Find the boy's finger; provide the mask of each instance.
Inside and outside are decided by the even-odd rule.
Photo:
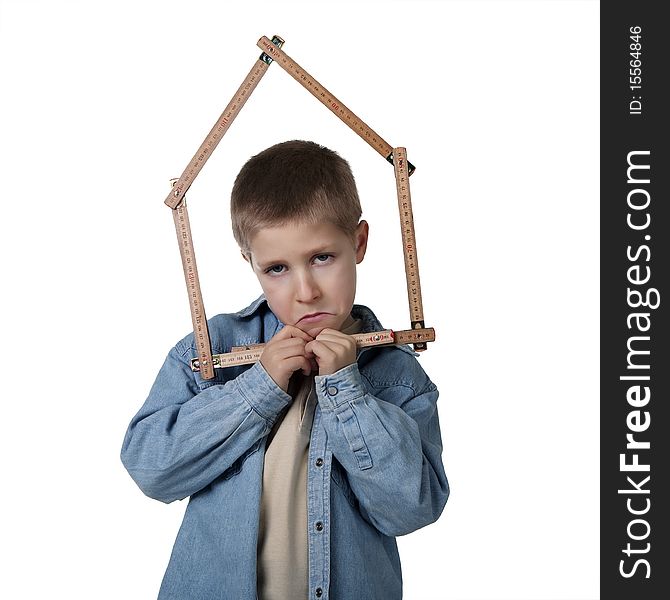
[[[349,335],[333,329],[323,329],[315,339],[330,339],[334,340],[338,339],[341,340],[354,339]]]
[[[301,370],[303,374],[308,375],[311,371],[311,365],[309,361],[303,356],[294,356],[286,358],[286,367],[292,372]]]
[[[284,359],[291,357],[303,357],[307,358],[307,354],[305,348],[304,340],[294,339],[296,340],[283,341],[280,345],[276,346],[274,353],[277,358]]]
[[[345,337],[335,335],[331,334],[320,334],[314,342],[320,342],[330,346],[339,346],[347,349],[351,347],[352,345],[355,346],[355,340],[349,340]]]
[[[302,372],[305,376],[309,376],[312,371],[315,370],[313,365],[314,361],[310,361],[306,359],[303,367]]]

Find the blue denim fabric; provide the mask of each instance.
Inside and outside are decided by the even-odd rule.
[[[442,444],[436,402],[439,394],[408,346],[359,348],[357,362],[329,375],[314,377],[317,398],[308,457],[308,517],[309,597],[318,600],[394,600],[402,598],[402,573],[395,537],[409,533],[438,520],[450,493],[442,461]],[[207,382],[190,369],[190,359],[197,357],[192,332],[171,349],[144,404],[128,425],[121,451],[121,461],[144,494],[166,503],[190,497],[160,590],[159,600],[255,600],[258,523],[265,444],[273,424],[292,399],[276,384],[260,363],[216,370],[216,378]],[[261,296],[239,313],[217,315],[208,321],[213,353],[228,352],[232,346],[267,342],[283,327]],[[363,320],[363,332],[384,329],[370,309],[363,305],[353,305],[352,316]]]

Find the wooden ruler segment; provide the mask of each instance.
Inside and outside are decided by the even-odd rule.
[[[356,341],[358,347],[381,345],[389,343],[393,343],[393,330],[383,330],[382,331],[354,334],[351,335]],[[260,343],[258,344],[254,344],[242,346],[235,346],[231,348],[231,352],[249,350],[255,350],[264,348],[265,344]]]
[[[373,130],[304,69],[285,53],[273,42],[263,35],[258,42],[258,46],[276,61],[283,69],[365,141],[376,151],[393,164],[393,147]],[[410,176],[415,169],[414,165],[408,164],[408,171]]]
[[[200,286],[186,202],[184,197],[180,205],[172,211],[177,235],[188,295],[194,333],[195,342],[199,360],[199,364],[203,365],[201,376],[205,379],[212,379],[214,375],[211,347],[207,322]],[[175,184],[177,180],[173,179],[170,183]]]
[[[434,342],[436,338],[435,330],[431,327],[427,328],[418,328],[410,330],[405,330],[395,331],[395,344],[412,344],[416,346],[421,343]]]
[[[173,208],[173,218],[178,239],[181,258],[188,294],[198,360],[202,366],[201,375],[203,379],[211,379],[215,376],[207,321],[200,286],[188,213],[185,198],[185,194],[247,100],[272,62],[272,58],[262,53],[228,105],[187,166],[180,178],[171,180],[172,188],[164,203]],[[275,35],[271,43],[281,46],[285,41],[281,38]]]
[[[406,152],[405,147],[398,147],[393,150],[395,156],[394,167],[399,211],[408,297],[411,325],[412,329],[421,329],[425,327],[424,321],[421,291],[414,225],[410,192]],[[426,342],[414,343],[414,349],[419,352],[427,349]]]
[[[250,71],[199,148],[176,183],[164,202],[172,209],[176,208],[208,159],[258,84],[272,62],[272,58],[263,52]],[[269,44],[273,47],[280,47],[285,41],[278,36],[274,36]]]
[[[399,331],[385,330],[352,335],[356,340],[356,344],[358,348],[366,347],[424,343],[435,340],[435,332],[433,328],[425,328]],[[262,354],[265,344],[255,344],[246,346],[236,346],[232,348],[230,353],[212,355],[213,368],[224,368],[241,365],[252,364],[258,361]],[[191,360],[191,369],[195,372],[200,372],[200,363],[197,358]]]

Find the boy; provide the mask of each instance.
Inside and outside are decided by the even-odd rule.
[[[354,304],[357,264],[363,260],[367,248],[368,224],[360,220],[361,210],[354,179],[347,162],[334,152],[312,142],[292,141],[270,147],[247,161],[236,179],[231,196],[232,231],[244,257],[258,278],[264,294],[239,313],[217,315],[208,321],[213,353],[222,353],[237,345],[266,343],[259,363],[216,370],[216,379],[207,381],[191,371],[189,361],[197,356],[192,333],[170,350],[146,401],[127,429],[121,453],[123,463],[144,494],[167,503],[191,496],[159,593],[159,600],[328,600],[394,600],[402,598],[402,576],[395,536],[406,534],[437,520],[450,493],[441,458],[442,448],[436,401],[438,392],[408,346],[357,348],[352,333],[385,329],[368,307]]]

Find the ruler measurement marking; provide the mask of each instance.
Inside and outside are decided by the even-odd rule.
[[[184,198],[181,203],[173,212],[173,217],[178,237],[181,259],[186,282],[195,340],[199,363],[203,365],[202,374],[203,379],[212,379],[214,375],[210,340],[200,286],[187,209]]]
[[[277,63],[310,93],[329,109],[348,126],[361,137],[375,150],[386,159],[391,153],[393,148],[347,107],[303,68],[285,53],[271,43],[264,35],[258,42],[258,46],[274,58]],[[313,82],[311,86],[308,82]]]
[[[411,324],[413,328],[424,328],[423,312],[416,246],[416,242],[409,184],[408,164],[405,147],[393,148],[398,204],[400,216],[403,251]],[[421,351],[427,349],[425,341],[414,343],[414,350]]]
[[[267,71],[269,64],[263,57],[267,56],[264,52],[255,63],[252,68],[195,154],[167,197],[164,202],[173,209],[177,207],[214,150],[260,81]],[[275,48],[282,45],[284,41],[275,35],[269,44]]]
[[[351,335],[356,341],[357,348],[376,346],[382,346],[424,343],[435,340],[435,332],[433,328],[424,328],[417,330],[404,330],[400,331],[386,330]],[[213,355],[212,359],[215,368],[224,368],[257,362],[261,357],[265,344],[252,344],[245,346],[234,346],[229,353]],[[199,368],[198,359],[192,359],[190,364],[193,371],[198,372]]]
[[[272,62],[264,52],[256,62],[219,118],[185,169],[180,178],[172,181],[172,189],[164,202],[172,208],[186,283],[195,341],[200,364],[203,364],[202,375],[203,379],[212,379],[215,375],[209,334],[197,269],[189,220],[185,200],[185,194],[247,100]],[[284,41],[275,35],[271,43],[280,46]]]

